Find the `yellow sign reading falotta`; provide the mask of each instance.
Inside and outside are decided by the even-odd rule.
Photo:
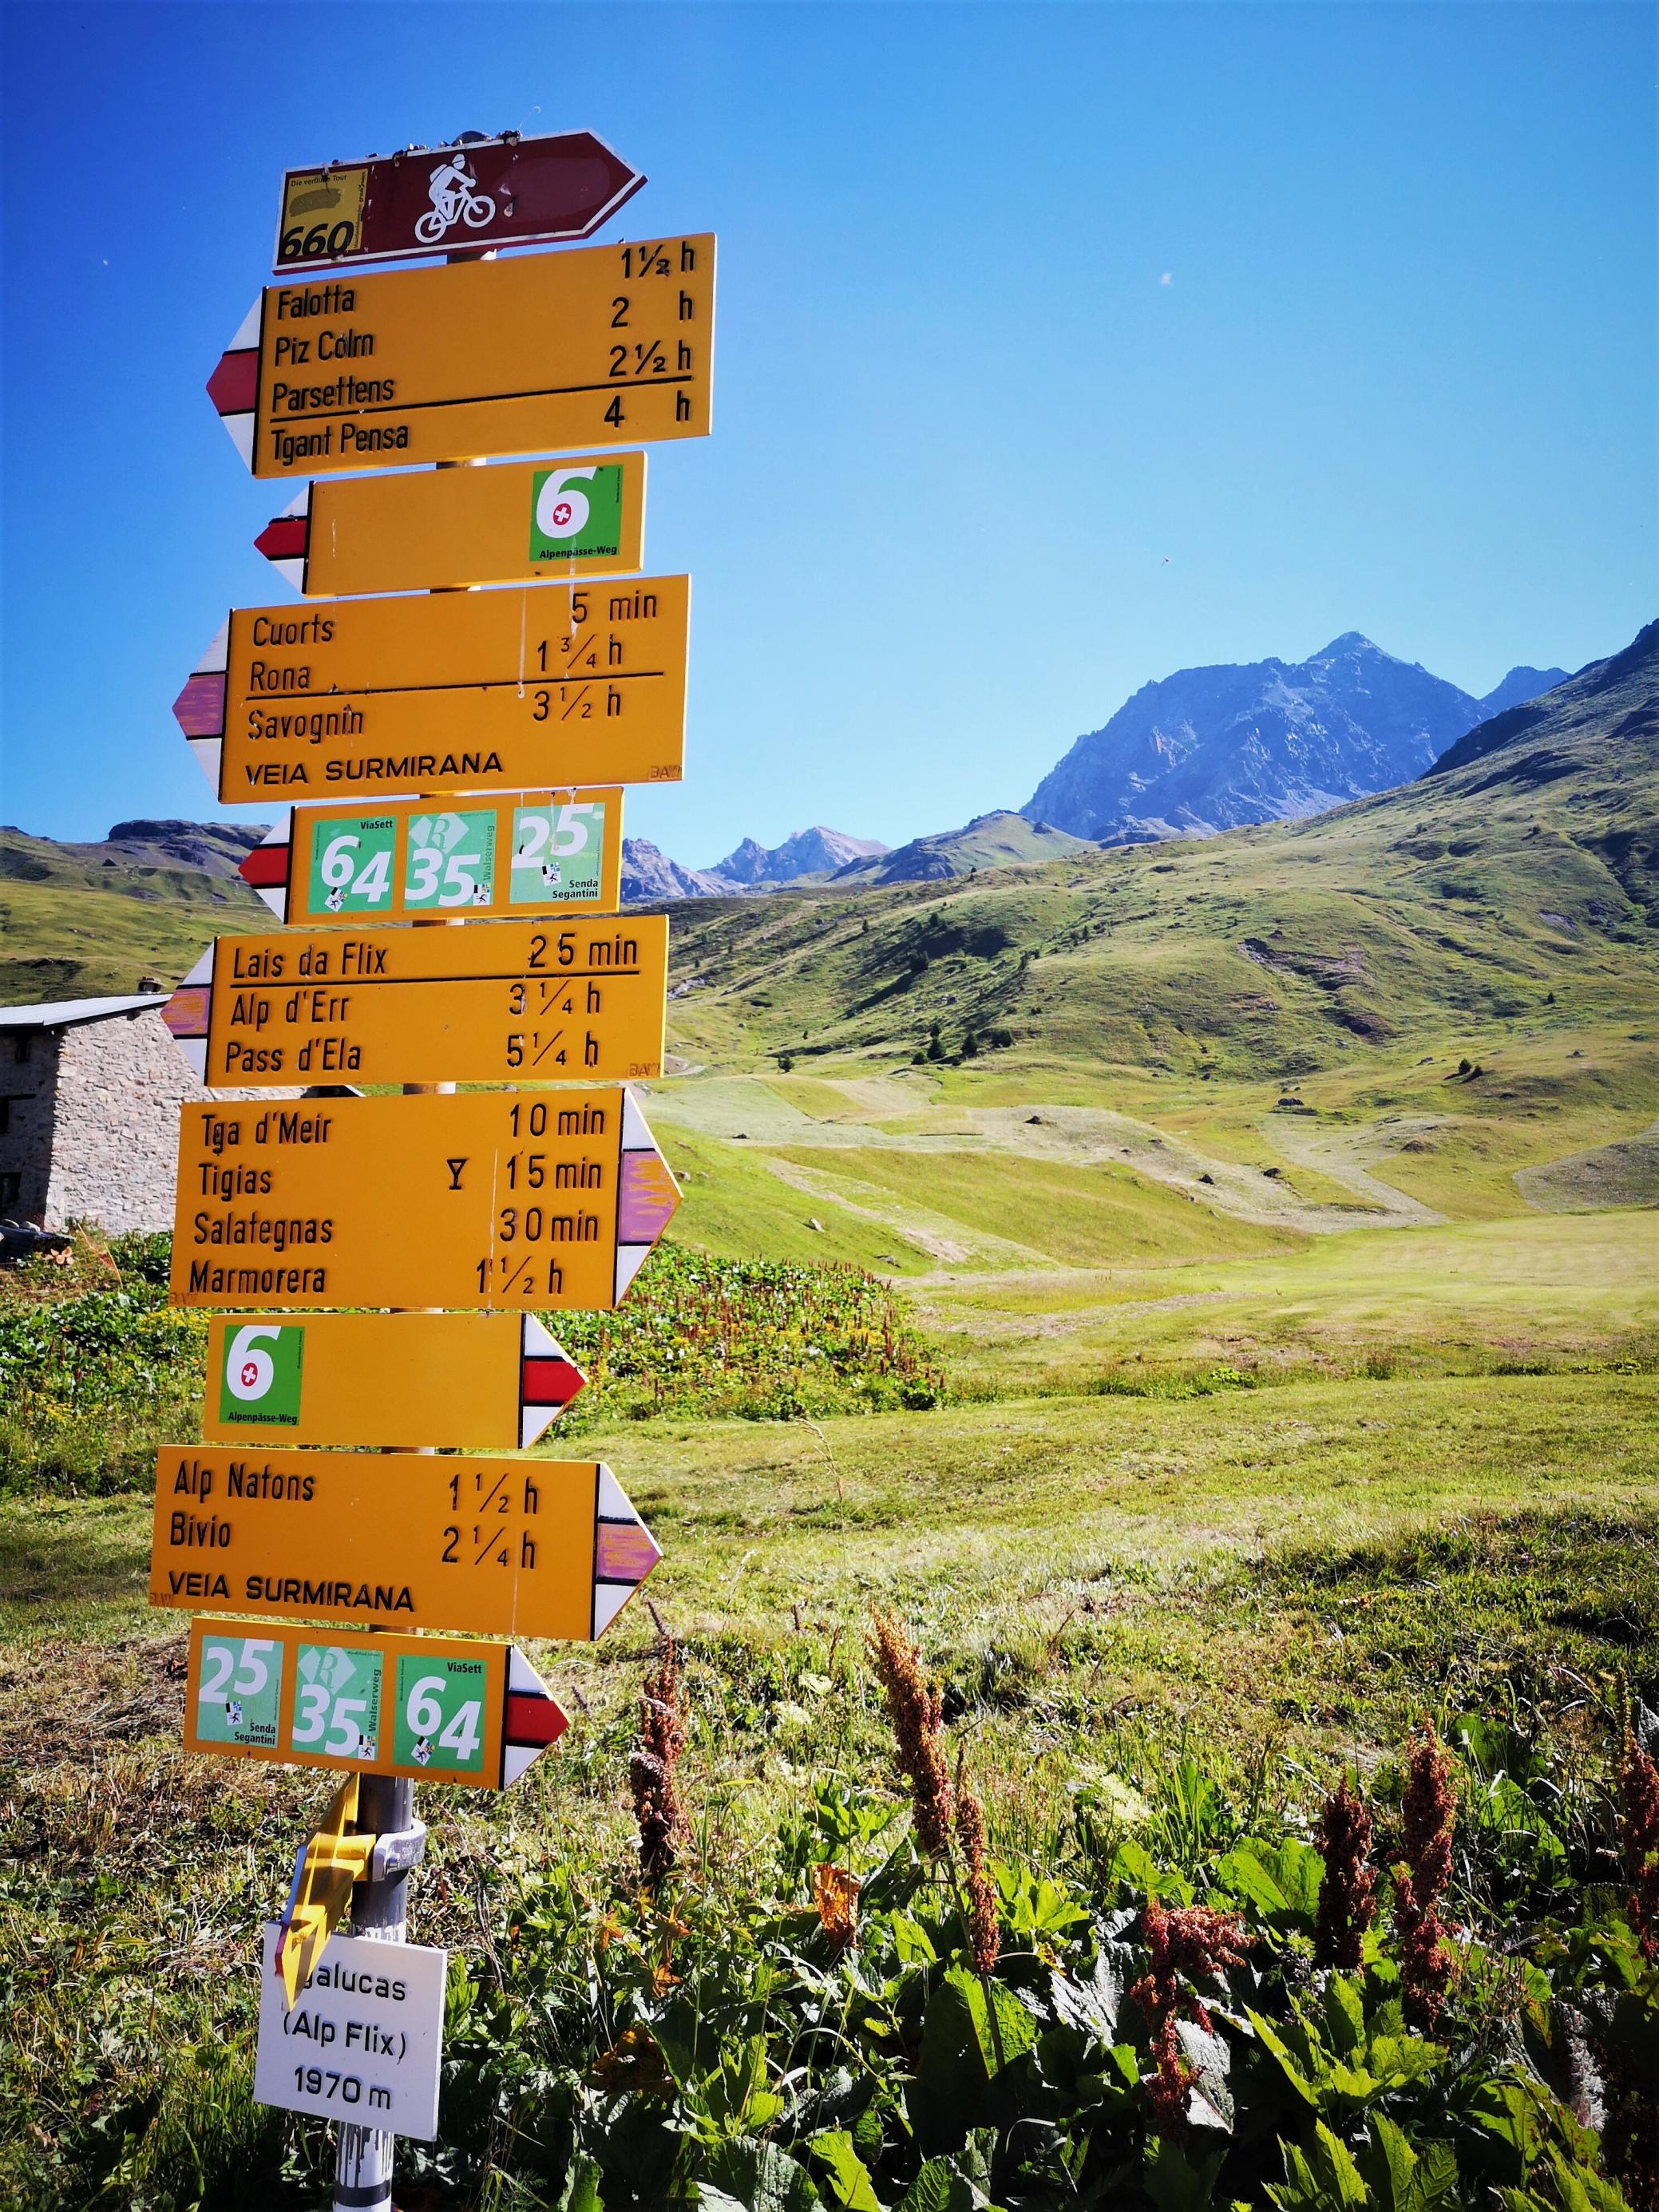
[[[378,1623],[387,1626],[586,1641],[601,1635],[661,1555],[609,1469],[603,1463],[355,1452],[242,1449],[176,1446],[158,1451],[149,1600],[160,1607],[223,1607],[255,1615]]]
[[[662,1066],[669,924],[661,915],[622,919],[489,924],[454,930],[398,929],[219,937],[168,1000],[162,1018],[201,1082],[211,1087],[277,1086],[344,1080],[368,1085],[431,1081],[571,1083],[656,1078]]]
[[[704,434],[709,428],[715,240],[703,234],[454,265],[270,286],[208,382],[209,395],[257,477],[313,476],[585,447],[613,447]]]
[[[642,562],[646,457],[641,452],[612,456],[315,481],[294,509],[273,520],[255,541],[256,547],[307,597],[380,593],[524,581],[551,581],[638,570]]]
[[[222,800],[488,791],[592,783],[678,781],[683,764],[690,579],[682,575],[598,586],[562,586],[332,601],[310,608],[265,607],[234,611],[174,702],[174,714]]]
[[[183,1106],[170,1284],[175,1302],[191,1306],[512,1308],[609,1309],[618,1301],[678,1205],[679,1193],[629,1092],[615,1089],[317,1099],[275,1103],[205,1102]]]

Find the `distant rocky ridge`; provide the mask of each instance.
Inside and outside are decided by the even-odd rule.
[[[113,824],[102,843],[64,843],[59,850],[93,866],[103,864],[192,868],[221,879],[238,878],[240,861],[265,836],[269,824],[202,823],[174,819],[137,819]]]
[[[711,871],[687,871],[649,848],[655,867],[638,866],[645,898],[718,896],[824,880],[847,889],[873,883],[943,879],[984,868],[1042,861],[1077,842],[1114,843],[1208,836],[1228,828],[1311,815],[1419,777],[1474,726],[1553,689],[1567,672],[1516,665],[1482,699],[1386,653],[1357,632],[1347,632],[1301,664],[1279,660],[1187,670],[1144,687],[1100,729],[1079,738],[1017,815],[1000,810],[890,850],[818,829],[799,833],[770,852],[748,839]],[[836,847],[847,848],[847,858],[828,866]]]
[[[988,868],[1036,864],[1064,857],[1066,853],[1091,849],[1091,844],[1044,823],[1032,823],[1015,812],[1000,810],[975,817],[961,830],[922,836],[894,851],[846,865],[830,879],[837,885],[944,880]]]
[[[1659,769],[1659,620],[1646,625],[1626,648],[1561,681],[1549,694],[1506,708],[1469,731],[1435,762],[1431,775],[1437,780],[1468,769],[1492,756],[1504,756],[1487,778],[1467,787],[1472,797],[1503,776],[1513,786],[1533,788],[1559,780],[1566,752],[1555,749],[1569,741],[1580,749],[1571,757],[1598,763],[1607,783],[1626,794],[1648,789]],[[1659,838],[1654,835],[1650,819],[1643,849],[1650,872],[1659,877]],[[1512,750],[1530,735],[1534,739],[1524,750]],[[1602,802],[1610,810],[1614,796],[1610,789]]]
[[[1310,815],[1414,779],[1481,720],[1561,681],[1565,671],[1514,668],[1484,701],[1383,651],[1358,632],[1348,632],[1301,664],[1278,660],[1186,670],[1142,687],[1106,724],[1079,738],[1020,811],[1101,842],[1149,842]]]
[[[878,841],[861,839],[816,825],[805,830],[792,833],[780,847],[769,849],[747,837],[709,873],[746,889],[759,889],[810,877],[831,876],[852,864],[888,854],[890,848]]]
[[[623,839],[621,874],[621,897],[625,905],[655,905],[686,898],[733,896],[737,887],[713,873],[690,869],[671,859],[649,840]]]
[[[1570,672],[1559,668],[1542,670],[1520,665],[1510,670],[1495,688],[1478,702],[1482,719],[1491,718],[1516,704],[1534,700],[1569,678]]]
[[[735,896],[775,890],[790,883],[829,880],[848,866],[887,854],[889,848],[878,841],[858,838],[818,825],[791,834],[779,848],[769,848],[748,837],[712,870],[696,871],[674,861],[646,840],[624,840],[623,859],[623,898],[627,904],[656,904],[677,898]]]

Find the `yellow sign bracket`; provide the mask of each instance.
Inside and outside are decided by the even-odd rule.
[[[357,1819],[360,1778],[352,1775],[335,1794],[319,1826],[297,1855],[294,1879],[281,1918],[275,1959],[283,1983],[287,2008],[291,2010],[345,1912],[355,1883],[408,1871],[423,1856],[426,1826],[417,1820],[410,1830],[386,1835],[346,1833]]]

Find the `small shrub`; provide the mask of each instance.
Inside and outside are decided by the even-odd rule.
[[[888,1284],[861,1268],[844,1264],[722,1260],[665,1242],[649,1256],[621,1307],[611,1312],[561,1313],[552,1324],[569,1354],[587,1373],[590,1383],[560,1425],[567,1437],[616,1419],[702,1415],[776,1419],[936,1405],[947,1396],[946,1376],[937,1352],[915,1328]]]

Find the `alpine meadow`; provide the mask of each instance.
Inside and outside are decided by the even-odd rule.
[[[1639,2207],[1657,2203],[1655,1708],[1659,1706],[1659,623],[1620,653],[1476,726],[1419,779],[1308,818],[1147,843],[931,839],[921,880],[855,856],[848,878],[672,903],[669,1072],[647,1105],[684,1203],[619,1310],[561,1319],[589,1386],[537,1451],[617,1457],[665,1556],[647,1594],[601,1644],[535,1648],[578,1725],[513,1794],[436,1789],[420,1939],[453,1946],[441,2136],[405,2148],[412,2205],[936,2208],[1121,2205]],[[311,1796],[304,1774],[252,1765],[210,1777],[178,1747],[185,1639],[144,1605],[153,1449],[200,1411],[205,1317],[167,1307],[166,1237],[100,1236],[0,1277],[6,2040],[3,2193],[20,2205],[262,2206],[320,2202],[328,2153],[317,2128],[249,2103],[255,1992],[241,1965]],[[260,926],[234,864],[252,834],[130,823],[98,848],[0,833],[4,994],[13,1001],[176,981],[210,924]]]

